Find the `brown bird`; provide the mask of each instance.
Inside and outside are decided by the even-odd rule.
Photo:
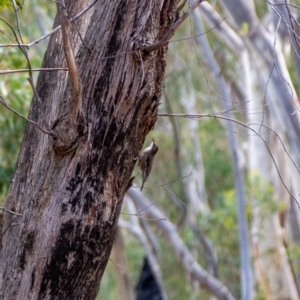
[[[151,171],[152,166],[154,157],[156,153],[157,153],[159,149],[157,145],[155,143],[153,139],[152,138],[152,142],[149,147],[146,148],[142,151],[140,153],[138,157],[139,159],[138,165],[140,169],[142,172],[142,182],[141,191],[142,191],[144,184],[148,177]]]

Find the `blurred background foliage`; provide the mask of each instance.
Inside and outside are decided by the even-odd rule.
[[[236,297],[240,299],[240,277],[239,252],[237,228],[236,204],[230,156],[224,123],[210,118],[197,121],[199,140],[201,144],[205,174],[205,186],[211,213],[198,216],[197,223],[202,232],[210,238],[215,248],[218,258],[220,279],[233,293]],[[221,110],[218,100],[214,92],[214,82],[206,68],[200,48],[193,39],[187,39],[195,34],[193,28],[192,21],[188,20],[177,32],[170,43],[164,87],[164,96],[161,101],[160,112],[166,112],[165,96],[169,99],[173,113],[185,112],[182,103],[182,89],[193,89],[196,97],[195,113],[213,113]],[[154,131],[149,134],[146,145],[154,138],[160,149],[157,155],[152,172],[147,182],[147,186],[159,186],[164,183],[175,180],[171,185],[174,195],[180,195],[179,180],[188,181],[189,177],[181,180],[176,172],[173,135],[173,128],[169,119],[159,117]],[[22,139],[25,122],[0,105],[0,204],[4,203]],[[160,249],[159,261],[162,273],[163,284],[169,298],[174,300],[189,299],[210,299],[209,295],[204,291],[192,288],[181,265],[164,239],[157,233]],[[31,0],[26,2],[19,14],[24,43],[34,40],[50,30],[55,13],[55,2]],[[7,103],[21,114],[27,116],[32,96],[27,73],[0,75],[0,94]],[[129,276],[133,289],[136,285],[143,263],[144,253],[138,242],[127,231],[122,230],[124,237]],[[259,205],[264,206],[265,213],[282,209],[272,199],[272,190],[270,186],[261,184],[260,178],[250,175],[247,181],[247,192],[250,202],[252,198],[261,199]],[[192,164],[194,157],[186,119],[178,119],[176,121],[181,148],[180,158],[183,165]],[[115,277],[116,268],[112,261],[109,261],[97,299],[115,300],[119,298]],[[19,48],[0,48],[0,60],[1,70],[27,68],[26,61]],[[145,192],[166,212],[172,221],[176,223],[178,216],[178,212],[166,191],[162,188],[145,188]],[[204,250],[197,242],[193,233],[186,227],[181,227],[180,232],[181,236],[198,261],[205,267]],[[231,55],[225,56],[221,50],[225,45],[208,32],[207,36],[218,59],[223,62],[221,67],[236,72]],[[29,56],[33,68],[41,66],[47,40],[29,49]],[[0,34],[1,44],[11,43],[12,32],[0,20]],[[16,28],[16,22],[12,9],[2,7],[1,13],[4,19]],[[267,7],[265,1],[255,0],[258,16],[263,16]],[[293,245],[290,252],[291,260],[300,255],[300,248]],[[298,76],[291,61],[289,67],[293,76]],[[136,167],[134,174],[138,174],[136,184],[141,184],[141,177]],[[250,217],[252,213],[250,207],[246,210]]]
[[[25,125],[25,121],[18,117],[1,105],[0,106],[0,203],[3,205],[14,169]],[[24,43],[28,43],[38,38],[51,28],[55,13],[55,3],[47,2],[40,3],[40,1],[32,0],[34,1],[26,1],[24,7],[19,10],[20,24]],[[28,79],[28,72],[20,73],[1,75],[0,82],[0,94],[8,105],[23,115],[27,116],[31,101],[32,95],[32,91]],[[9,70],[24,69],[28,68],[26,60],[20,49],[11,47],[0,48],[0,62],[1,70]],[[44,41],[38,44],[37,47],[32,47],[28,52],[32,68],[40,67],[45,50],[48,43]],[[11,43],[15,43],[13,32],[2,22],[0,22],[0,38],[1,44]],[[16,20],[11,6],[1,7],[1,17],[9,23],[16,29]],[[36,79],[37,73],[33,73]]]

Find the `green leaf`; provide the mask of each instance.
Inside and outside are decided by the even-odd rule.
[[[17,6],[21,9],[23,8],[24,0],[21,1],[17,0],[16,1]]]
[[[4,9],[6,7],[10,8],[11,6],[11,4],[9,0],[0,0],[0,11]]]

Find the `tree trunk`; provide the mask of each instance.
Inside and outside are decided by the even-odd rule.
[[[138,191],[131,189],[128,191],[128,195],[132,200],[135,204],[137,208],[137,212],[143,210],[147,209],[147,217],[151,220],[160,220],[160,222],[156,222],[156,224],[159,228],[161,232],[164,236],[166,240],[172,247],[176,255],[185,269],[187,273],[193,280],[198,281],[201,286],[208,291],[218,299],[223,300],[235,300],[234,297],[223,283],[203,269],[193,257],[181,238],[178,234],[175,226],[168,219],[159,209],[152,205],[151,206],[152,201],[150,201]]]
[[[247,89],[245,93],[249,125],[263,137],[269,146],[278,168],[276,169],[265,143],[257,136],[250,134],[248,140],[249,144],[248,151],[249,160],[248,164],[250,179],[255,179],[250,196],[252,201],[253,212],[252,217],[252,247],[254,258],[256,281],[263,294],[264,299],[299,299],[297,288],[293,275],[293,270],[288,258],[284,240],[284,233],[280,219],[282,212],[278,211],[272,212],[270,201],[276,201],[282,208],[284,203],[288,206],[291,199],[281,181],[281,177],[288,188],[298,186],[299,173],[291,163],[285,152],[290,153],[298,166],[299,164],[299,140],[298,105],[296,94],[285,64],[285,58],[277,45],[278,23],[273,28],[274,32],[266,31],[256,15],[252,1],[223,0],[222,2],[238,27],[248,24],[248,32],[244,43],[227,25],[222,22],[222,30],[213,30],[236,55],[241,57],[240,53],[248,53],[250,58],[250,68],[244,60],[244,73],[239,72],[238,78],[242,78]],[[216,12],[212,12],[212,8],[206,2],[203,7],[206,18],[210,23],[214,20],[216,25]],[[283,141],[283,148],[279,139],[268,129],[263,125],[270,126]],[[267,196],[267,189],[269,185],[275,188],[272,197]],[[297,231],[297,223],[293,222],[293,230]],[[270,205],[268,215],[264,205]],[[297,187],[292,194],[297,195]],[[263,115],[259,112],[258,107],[263,111]],[[281,20],[281,24],[287,25]],[[295,209],[296,215],[299,210]]]
[[[55,133],[55,138],[44,134],[28,122],[5,208],[22,215],[10,224],[16,216],[9,213],[4,214],[2,248],[0,259],[0,299],[95,299],[112,247],[123,197],[128,187],[135,160],[147,134],[154,126],[162,88],[162,81],[164,74],[167,45],[153,52],[135,51],[159,40],[166,31],[177,19],[177,0],[134,0],[128,1],[117,0],[113,1],[98,1],[92,10],[85,14],[72,26],[71,40],[82,88],[82,111],[83,121],[77,127],[70,121],[62,123],[72,100],[68,73],[62,72],[40,73],[36,88],[43,104],[34,97],[28,118],[45,127],[47,123]],[[60,67],[66,65],[60,32],[56,32],[51,38],[43,63],[44,68]],[[90,1],[67,0],[67,8],[75,14],[88,5]],[[79,40],[78,29],[84,39],[84,44]],[[56,17],[55,25],[60,22]]]
[[[200,16],[199,11],[194,14],[195,18],[194,18],[198,33],[198,40],[203,49],[204,56],[205,56],[212,74],[215,75],[218,92],[221,96],[221,103],[226,119],[226,126],[228,134],[228,139],[232,162],[232,167],[234,175],[234,179],[237,205],[237,215],[239,239],[240,255],[241,290],[242,298],[244,300],[252,300],[254,293],[253,275],[251,263],[251,256],[249,239],[248,234],[248,225],[246,216],[245,199],[244,177],[238,140],[235,133],[236,129],[234,122],[229,121],[232,119],[231,106],[229,105],[230,95],[229,87],[221,73],[221,70],[214,57],[210,46],[205,35],[200,36],[204,31],[204,30]]]

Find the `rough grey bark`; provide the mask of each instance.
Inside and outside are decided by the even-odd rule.
[[[123,197],[128,187],[135,160],[147,134],[154,126],[160,98],[166,58],[167,45],[151,52],[143,51],[143,47],[150,45],[160,39],[177,18],[177,0],[135,0],[127,1],[118,0],[114,1],[98,1],[91,12],[81,17],[77,24],[86,45],[81,44],[76,28],[72,26],[71,40],[82,85],[82,122],[76,123],[66,117],[71,96],[68,74],[62,71],[55,73],[41,73],[38,78],[37,89],[43,105],[34,97],[28,118],[40,124],[49,125],[56,134],[54,138],[44,134],[31,124],[27,124],[15,171],[5,206],[9,210],[22,214],[12,226],[8,227],[14,216],[8,213],[4,215],[2,246],[0,261],[0,299],[95,299],[112,246]],[[62,44],[61,33],[57,32],[51,37],[42,67],[52,68],[66,65]],[[91,2],[86,0],[66,1],[68,9],[75,14]]]

